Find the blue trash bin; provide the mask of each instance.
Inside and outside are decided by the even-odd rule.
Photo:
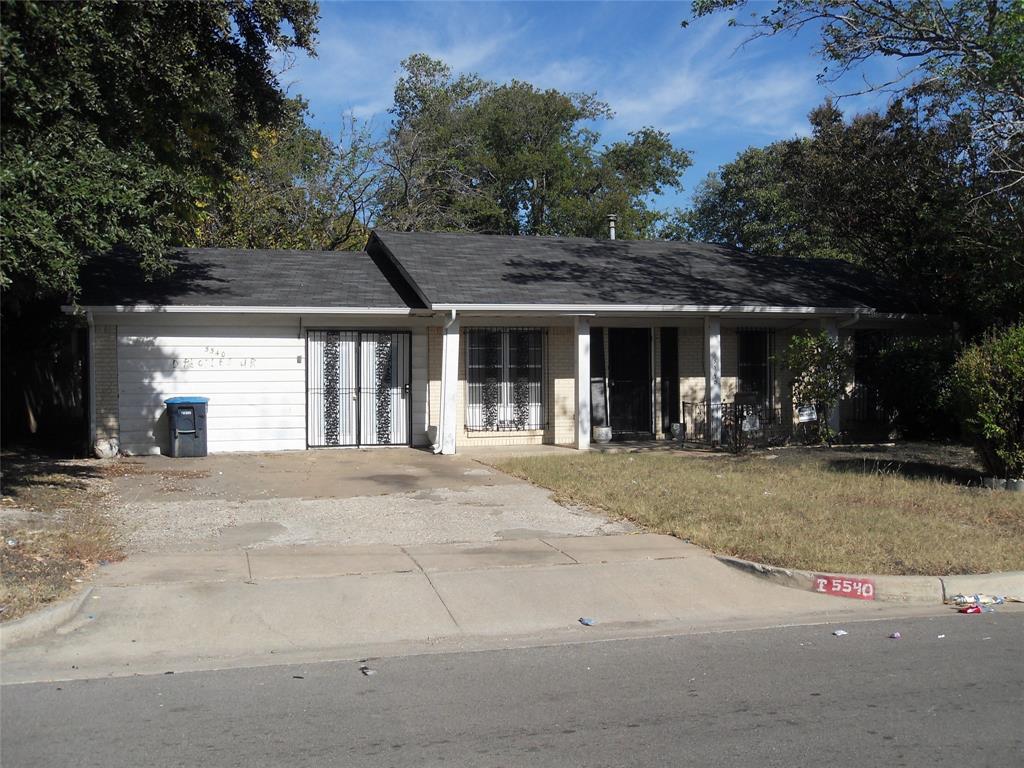
[[[169,456],[174,457],[207,457],[207,411],[209,399],[205,397],[190,397],[175,397],[165,400],[168,415],[169,437]]]

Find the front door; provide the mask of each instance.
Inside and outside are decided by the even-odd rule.
[[[648,436],[652,433],[651,331],[646,328],[607,328],[609,393],[608,414],[614,437],[626,438]]]
[[[406,332],[368,332],[320,330],[307,332],[307,446],[312,447],[331,447],[369,445],[408,445],[410,441],[410,334]]]

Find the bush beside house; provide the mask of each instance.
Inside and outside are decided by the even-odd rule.
[[[793,398],[796,405],[814,405],[817,415],[821,441],[832,443],[836,436],[830,424],[830,418],[845,391],[847,375],[853,361],[848,344],[822,330],[818,333],[806,332],[794,335],[782,356],[784,365],[790,373]]]
[[[978,343],[964,350],[953,367],[951,379],[951,391],[965,425],[987,470],[999,478],[1024,478],[1024,323],[1001,331],[992,331]]]

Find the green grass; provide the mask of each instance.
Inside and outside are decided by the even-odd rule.
[[[713,551],[773,565],[811,570],[852,573],[941,575],[1024,569],[1024,495],[969,488],[939,479],[906,477],[893,470],[871,471],[879,465],[864,463],[865,471],[836,471],[829,452],[784,452],[740,456],[667,453],[604,454],[596,453],[518,457],[494,462],[497,468],[554,491],[557,501],[596,507],[653,531],[673,534]]]

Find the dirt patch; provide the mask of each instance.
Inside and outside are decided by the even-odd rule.
[[[25,452],[3,452],[3,496],[0,502],[0,621],[9,621],[68,594],[85,578],[96,564],[120,559],[123,555],[117,533],[117,519],[113,511],[110,476],[112,472],[125,470],[117,468],[118,462],[108,464],[92,460],[60,460]]]

